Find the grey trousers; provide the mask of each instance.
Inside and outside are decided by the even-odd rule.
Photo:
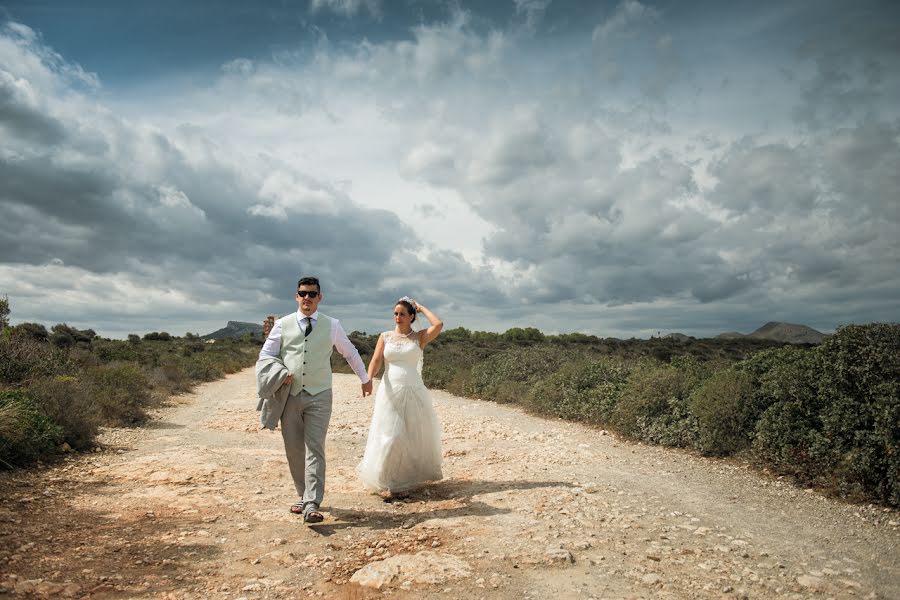
[[[328,389],[313,396],[304,390],[298,395],[289,395],[281,417],[281,429],[290,471],[298,496],[304,501],[312,501],[320,506],[324,495],[326,469],[325,450],[326,434],[332,412],[332,390]]]

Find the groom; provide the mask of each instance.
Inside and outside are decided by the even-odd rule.
[[[327,430],[332,410],[332,375],[330,357],[336,347],[361,380],[363,397],[372,393],[372,383],[357,350],[350,341],[339,321],[317,311],[323,297],[318,278],[305,276],[298,281],[296,298],[299,310],[276,320],[259,355],[257,366],[257,384],[261,390],[260,374],[269,362],[288,373],[278,375],[281,393],[260,402],[261,420],[264,427],[274,429],[279,419],[291,476],[300,499],[289,508],[293,514],[302,514],[306,523],[319,523],[324,518],[319,509],[323,498],[326,468],[324,451]]]

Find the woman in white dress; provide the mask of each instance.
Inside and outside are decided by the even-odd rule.
[[[426,307],[407,297],[402,297],[394,307],[395,328],[380,335],[368,369],[370,380],[379,374],[383,361],[386,365],[384,375],[376,393],[374,409],[364,456],[357,467],[357,474],[368,489],[380,493],[385,500],[407,497],[410,491],[426,482],[442,479],[441,429],[429,393],[422,380],[421,369],[424,347],[438,336],[443,326],[442,321]],[[431,323],[427,329],[416,331],[411,328],[419,312]]]

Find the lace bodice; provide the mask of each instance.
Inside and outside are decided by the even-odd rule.
[[[423,352],[419,344],[419,331],[413,331],[407,336],[401,335],[393,331],[385,331],[383,335],[385,343],[384,351],[385,375],[398,383],[402,380],[407,383],[421,383],[421,373]]]

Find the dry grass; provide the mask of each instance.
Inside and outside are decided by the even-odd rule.
[[[21,422],[21,407],[13,403],[0,405],[0,437],[12,441],[18,440],[22,433],[20,429],[17,425]]]

